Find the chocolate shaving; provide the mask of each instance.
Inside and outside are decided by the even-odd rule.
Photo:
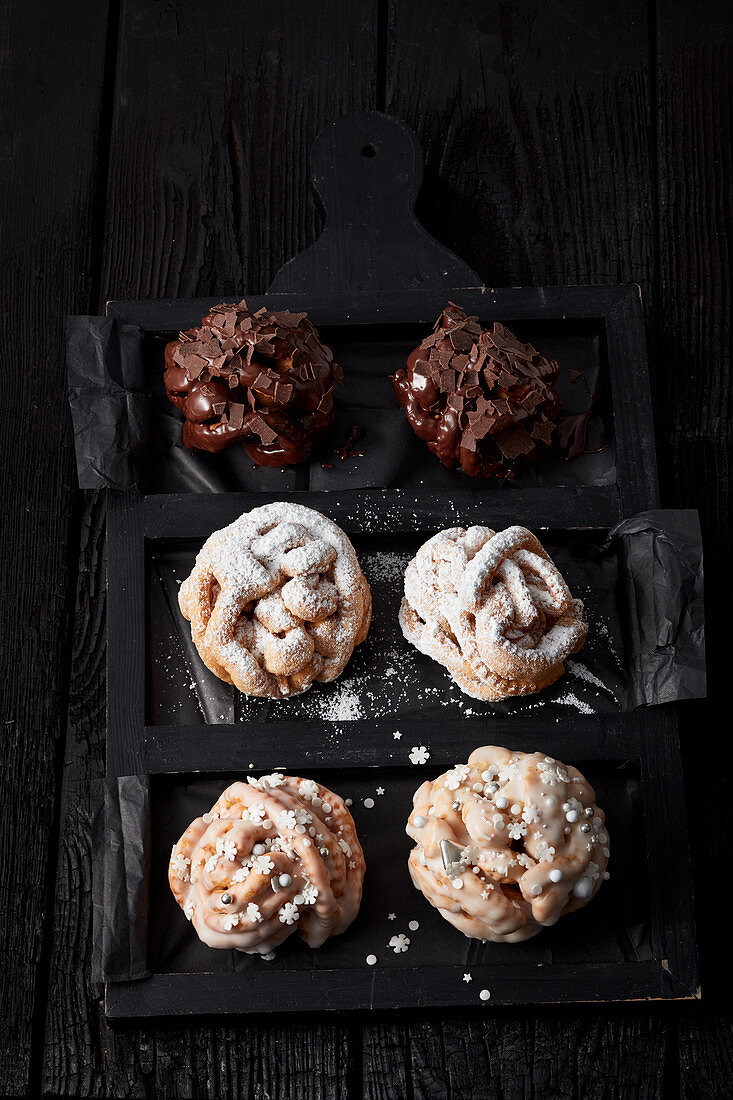
[[[264,445],[271,445],[277,438],[277,434],[266,422],[261,416],[255,416],[250,419],[249,423],[249,427],[251,431],[258,435]]]

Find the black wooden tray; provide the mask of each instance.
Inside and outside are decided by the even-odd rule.
[[[589,616],[599,646],[597,656],[579,654],[592,678],[566,676],[557,689],[512,706],[490,706],[455,697],[446,673],[399,641],[396,614],[404,556],[439,526],[486,519],[486,498],[473,492],[445,502],[430,494],[298,494],[298,500],[327,512],[352,535],[374,590],[375,649],[365,649],[365,669],[384,651],[411,678],[427,677],[428,693],[387,714],[373,703],[366,714],[331,704],[345,698],[342,680],[284,704],[244,702],[192,658],[169,570],[189,567],[194,553],[208,534],[268,497],[252,494],[110,495],[108,526],[108,779],[138,774],[147,785],[147,814],[136,817],[140,850],[150,835],[149,905],[140,954],[146,955],[149,977],[106,983],[106,1006],[112,1016],[239,1011],[333,1010],[481,1004],[479,991],[489,989],[493,1003],[553,1002],[694,996],[697,983],[691,889],[675,718],[669,707],[626,712],[592,681],[610,680],[620,698],[623,687],[623,621],[616,602],[617,568],[612,550],[601,553],[605,531],[543,532],[572,587],[593,580]],[[426,776],[433,776],[486,742],[545,752],[585,769],[607,813],[612,843],[612,877],[590,907],[523,945],[474,944],[446,925],[411,886],[405,862],[411,844],[403,832],[413,793]],[[166,862],[172,844],[194,817],[207,810],[230,779],[277,768],[317,776],[354,801],[354,813],[369,867],[363,908],[353,927],[316,953],[290,941],[272,962],[204,949],[176,906],[167,885]],[[398,931],[411,936],[410,951],[396,956],[386,945]],[[424,746],[430,754],[425,766],[413,763],[412,749]],[[509,512],[492,513],[492,523],[510,522]],[[616,647],[617,656],[604,666],[603,652]],[[576,699],[571,706],[557,700],[569,691]],[[538,512],[524,522],[544,527]],[[374,968],[364,961],[373,952],[379,959]],[[136,847],[128,826],[124,843]]]
[[[162,351],[166,338],[198,322],[211,305],[242,294],[186,301],[110,302],[104,318],[72,318],[68,340],[70,387],[81,486],[137,487],[142,493],[110,494],[108,517],[108,789],[110,813],[99,854],[109,865],[101,915],[105,941],[122,924],[114,978],[105,984],[109,1016],[360,1009],[693,997],[698,995],[691,887],[676,716],[670,706],[624,711],[624,675],[592,640],[587,646],[603,689],[585,678],[580,710],[558,700],[564,688],[523,705],[481,709],[455,697],[445,674],[402,647],[403,659],[451,706],[398,701],[399,714],[383,713],[365,693],[360,717],[338,707],[327,715],[319,702],[343,693],[343,685],[318,685],[291,709],[243,702],[201,670],[175,606],[176,581],[207,534],[259,501],[252,493],[297,494],[350,529],[373,576],[375,558],[413,552],[417,535],[460,521],[543,528],[576,584],[613,575],[613,558],[592,557],[607,528],[657,504],[656,464],[640,295],[638,286],[495,289],[425,232],[412,213],[421,178],[421,155],[415,136],[394,120],[372,113],[338,120],[325,128],[311,152],[311,175],[326,212],[326,228],[314,245],[281,269],[265,297],[247,296],[249,306],[306,310],[333,348],[347,379],[337,403],[337,444],[351,421],[366,426],[365,457],[341,464],[322,454],[296,471],[253,470],[235,447],[221,456],[193,456],[180,446],[181,422],[161,391]],[[450,929],[411,886],[405,866],[410,843],[403,830],[413,791],[420,783],[490,742],[530,750],[539,749],[586,770],[609,817],[612,875],[591,906],[523,945],[480,945]],[[193,817],[208,809],[230,778],[276,769],[318,776],[352,800],[368,864],[363,909],[351,929],[316,952],[289,940],[273,961],[204,949],[169,895],[165,871],[170,846]],[[560,362],[565,406],[575,412],[588,402],[582,387],[569,385],[569,368],[580,371],[600,397],[590,424],[590,446],[601,451],[568,464],[556,456],[511,483],[477,483],[445,470],[413,435],[391,393],[388,379],[450,299],[486,323],[498,319]],[[401,584],[377,579],[379,610],[370,657],[396,645],[394,602]],[[596,636],[617,645],[622,616],[603,602],[592,608]],[[398,931],[411,936],[410,951],[395,956],[386,943]],[[424,745],[431,754],[425,766],[412,763],[411,750]],[[390,692],[399,680],[380,667]],[[372,530],[354,518],[379,516]]]
[[[254,468],[240,447],[214,455],[193,455],[180,445],[182,420],[167,400],[162,384],[164,344],[179,330],[195,325],[217,299],[108,303],[107,317],[122,327],[144,387],[148,443],[136,442],[134,459],[138,486],[148,492],[195,491],[337,491],[369,488],[431,491],[447,499],[462,491],[482,493],[493,508],[498,499],[517,516],[540,510],[554,526],[609,525],[656,502],[656,467],[640,295],[637,286],[515,289],[494,289],[476,286],[363,295],[279,294],[247,298],[250,308],[305,310],[331,346],[344,371],[345,389],[336,395],[336,426],[331,439],[307,464],[284,470]],[[570,462],[551,449],[536,466],[510,482],[476,480],[443,467],[411,430],[393,394],[389,378],[428,331],[450,298],[487,324],[498,319],[561,363],[559,389],[566,411],[580,412],[590,402],[585,385],[571,382],[571,371],[579,371],[599,400],[589,423],[588,453]],[[339,463],[333,451],[353,422],[365,426],[364,457]]]

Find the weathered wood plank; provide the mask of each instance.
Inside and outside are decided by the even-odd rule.
[[[374,108],[376,67],[376,0],[355,5],[307,0],[295,9],[285,0],[251,3],[236,12],[223,0],[201,6],[177,2],[160,7],[129,0],[123,3],[117,85],[105,227],[104,287],[107,298],[172,297],[264,291],[280,265],[315,240],[321,222],[308,179],[307,158],[311,142],[325,122],[345,112]]]
[[[649,289],[654,269],[653,147],[649,140],[650,115],[647,6],[642,0],[625,0],[611,10],[598,1],[567,0],[552,4],[462,4],[449,7],[437,0],[391,0],[390,9],[387,109],[415,128],[426,154],[426,174],[418,212],[431,232],[470,263],[492,286],[636,282]]]
[[[376,1021],[365,1024],[362,1031],[361,1081],[354,1095],[363,1095],[364,1100],[401,1100],[410,1094],[409,1071],[409,1055],[406,1025],[391,1020],[384,1022]]]
[[[57,767],[62,740],[68,663],[65,651],[71,577],[68,545],[74,525],[72,511],[74,470],[62,348],[64,314],[88,309],[91,282],[90,243],[95,217],[96,175],[106,31],[106,3],[75,0],[63,5],[7,0],[2,6],[2,49],[0,53],[0,117],[2,121],[2,279],[0,283],[1,344],[3,367],[3,414],[0,420],[0,468],[3,526],[0,596],[7,628],[2,657],[3,766],[0,770],[0,803],[3,807],[0,852],[0,950],[4,975],[0,988],[0,1091],[11,1096],[37,1089],[48,961],[47,936],[55,851]]]
[[[426,176],[418,211],[431,232],[496,285],[640,282],[648,317],[652,317],[656,282],[654,145],[649,136],[652,111],[647,4],[630,0],[613,9],[594,3],[460,5],[448,11],[442,3],[392,0],[390,8],[387,108],[415,128],[426,152]],[[592,1009],[560,1015],[496,1012],[488,1008],[473,1016],[444,1014],[439,1025],[408,1024],[415,1096],[621,1095],[624,1083],[639,1095],[653,1095],[660,1082],[658,1065],[665,1041],[665,1025],[654,1009],[635,1022],[617,1011]],[[617,1047],[624,1043],[629,1067],[619,1066]],[[604,1092],[616,1076],[619,1092]]]
[[[733,745],[719,734],[721,708],[727,705],[726,687],[729,621],[732,608],[728,581],[731,528],[731,469],[733,454],[733,405],[731,401],[731,252],[733,248],[732,150],[733,106],[730,93],[733,64],[733,11],[721,0],[692,5],[678,0],[657,6],[657,137],[659,176],[659,243],[660,265],[659,314],[653,353],[659,365],[659,446],[663,493],[670,504],[699,507],[706,554],[708,684],[710,697],[707,704],[683,712],[683,760],[689,791],[704,791],[704,813],[694,793],[690,797],[690,820],[698,910],[704,1007],[679,1015],[680,1094],[687,1098],[729,1094],[733,1061],[733,1020],[727,1011],[717,1016],[715,1008],[729,1005],[728,973],[720,964],[719,926],[712,908],[703,902],[719,868],[727,858],[727,808],[733,796]]]
[[[104,237],[95,242],[102,255],[100,309],[107,298],[217,294],[264,289],[282,262],[314,240],[319,221],[307,178],[307,151],[322,122],[343,112],[373,107],[376,69],[376,5],[349,6],[332,2],[301,5],[296,20],[286,1],[251,5],[240,13],[221,0],[204,7],[179,3],[159,7],[126,0],[120,10],[107,193],[104,205]],[[43,1083],[48,1092],[95,1095],[342,1097],[352,1076],[350,1026],[341,1022],[223,1025],[113,1027],[107,1023],[90,983],[90,788],[103,774],[104,699],[103,568],[100,503],[91,496],[85,514],[75,635],[74,676],[70,706],[57,896]]]

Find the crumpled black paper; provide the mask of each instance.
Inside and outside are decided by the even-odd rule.
[[[706,693],[702,545],[698,511],[668,509],[643,512],[619,524],[610,531],[609,542],[620,542],[618,596],[625,609],[622,619],[625,637],[629,708],[644,704],[657,704],[704,697]]]
[[[149,776],[126,776],[107,780],[99,794],[93,829],[94,845],[93,890],[93,936],[92,979],[96,982],[140,979],[148,975],[147,949],[151,851],[151,830]]]
[[[119,489],[129,488],[137,483],[148,437],[149,396],[146,392],[141,329],[104,317],[72,316],[67,318],[66,343],[69,400],[72,414],[79,483],[81,488],[105,487]]]

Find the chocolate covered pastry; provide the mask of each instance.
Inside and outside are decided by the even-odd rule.
[[[396,372],[392,379],[394,391],[414,431],[447,468],[459,467],[472,477],[513,478],[520,467],[534,462],[549,447],[560,408],[560,399],[552,387],[559,374],[558,364],[522,342],[499,322],[484,330],[475,317],[468,317],[461,308],[451,303],[446,307],[429,336],[408,356],[407,367]]]
[[[186,447],[215,453],[239,441],[249,456],[258,465],[285,466],[305,460],[333,422],[333,386],[342,384],[342,371],[305,313],[249,311],[244,300],[237,304],[224,304],[213,307],[198,327],[188,330],[166,346],[164,382],[169,399],[184,415],[183,441]]]

